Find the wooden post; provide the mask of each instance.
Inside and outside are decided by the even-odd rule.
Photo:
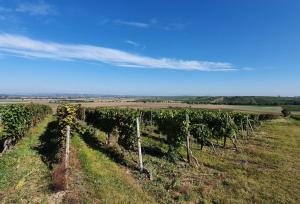
[[[186,116],[186,128],[187,132],[186,139],[186,143],[187,159],[188,163],[192,162],[191,161],[191,157],[190,144],[190,140],[189,125],[189,117],[187,113]]]
[[[248,119],[249,126],[251,130],[251,133],[255,132],[254,131],[250,121]]]
[[[68,184],[67,179],[68,175],[69,161],[70,145],[70,126],[68,126],[70,125],[66,126],[66,131],[67,129],[66,136],[66,142],[65,157],[65,172],[66,170],[65,174],[66,188],[68,188]]]
[[[4,141],[4,144],[3,153],[5,153],[9,147],[10,139],[8,139]]]
[[[142,156],[141,145],[140,130],[139,117],[136,118],[137,127],[137,131],[138,145],[139,162],[139,165],[140,171],[143,171],[143,165]]]

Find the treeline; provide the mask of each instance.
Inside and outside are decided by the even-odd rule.
[[[143,102],[158,102],[173,101],[182,102],[190,104],[214,104],[235,105],[300,105],[300,97],[286,97],[258,96],[216,96],[212,97],[204,96],[180,96],[176,97],[149,97],[144,99],[140,99],[136,101]]]
[[[0,123],[3,129],[0,133],[0,152],[4,152],[12,145],[13,145],[20,139],[27,134],[31,127],[35,126],[48,115],[52,113],[52,109],[47,105],[35,104],[12,104],[10,105],[6,105],[0,106]]]
[[[237,96],[233,97],[224,97],[222,102],[219,102],[223,104],[236,105],[300,105],[300,98],[298,97],[275,97],[257,96]]]

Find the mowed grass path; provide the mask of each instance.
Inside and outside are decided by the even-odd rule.
[[[125,169],[121,167],[99,151],[95,150],[90,147],[76,134],[72,139],[73,144],[77,150],[77,155],[82,169],[85,174],[87,181],[92,188],[94,192],[92,194],[96,195],[98,202],[103,203],[155,203],[152,199],[134,179]]]
[[[40,145],[39,137],[43,134],[46,129],[47,125],[54,118],[50,116],[43,121],[36,127],[31,130],[29,134],[19,141],[18,144],[1,157],[0,158],[0,203],[40,203],[47,202],[47,197],[50,193],[49,186],[51,182],[51,174],[47,166],[42,160],[41,156],[36,148]]]

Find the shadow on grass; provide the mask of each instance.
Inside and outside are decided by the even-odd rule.
[[[143,153],[154,157],[161,158],[165,156],[167,156],[167,154],[161,150],[161,148],[153,146],[143,146],[142,149]]]
[[[53,121],[48,124],[45,132],[41,135],[39,139],[41,143],[38,147],[35,148],[41,156],[43,161],[47,166],[52,171],[55,163],[56,165],[59,161],[59,152],[61,144],[60,137],[58,137],[59,133],[58,132],[58,123],[57,121]]]
[[[126,161],[124,153],[119,146],[109,146],[105,144],[100,141],[99,140],[95,134],[91,134],[88,132],[86,132],[82,134],[79,134],[80,136],[89,147],[106,155],[107,156],[115,162],[124,166],[128,168],[130,168],[134,170],[138,170],[137,166],[134,164],[130,163]]]
[[[291,118],[295,120],[300,121],[300,115],[294,115],[290,116]]]
[[[144,132],[142,132],[142,137],[147,137],[153,140],[157,141],[161,143],[165,143],[166,145],[167,142],[165,138],[158,137]]]

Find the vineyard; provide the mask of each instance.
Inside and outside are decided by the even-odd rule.
[[[223,140],[223,147],[225,147],[227,139],[230,139],[237,149],[236,142],[238,138],[246,133],[248,137],[259,124],[261,117],[259,115],[251,114],[214,111],[190,110],[178,110],[174,109],[160,110],[137,111],[126,109],[101,109],[87,109],[85,113],[85,120],[86,122],[103,131],[108,135],[108,144],[111,139],[112,132],[118,132],[118,144],[127,149],[133,148],[136,143],[136,118],[138,117],[143,125],[143,127],[152,126],[156,126],[158,131],[162,134],[166,136],[166,141],[169,147],[168,151],[169,155],[174,156],[173,160],[178,158],[180,149],[185,143],[188,136],[201,146],[201,150],[205,146],[214,146],[219,143],[220,140]]]
[[[28,133],[29,129],[35,126],[48,115],[52,113],[52,109],[50,107],[43,105],[30,104],[28,105],[9,105],[0,107],[0,123],[2,127],[2,131],[0,133],[0,143],[2,150],[0,147],[0,152],[4,153],[8,149],[24,136]]]
[[[79,105],[65,104],[58,106],[56,114],[52,116],[51,108],[44,105],[28,104],[30,105],[12,105],[0,106],[0,142],[2,155],[0,159],[0,169],[4,168],[6,160],[15,149],[25,141],[31,129],[35,127],[48,117],[52,118],[45,128],[45,133],[38,138],[39,144],[37,151],[48,170],[49,184],[55,192],[65,192],[54,202],[120,203],[118,202],[135,203],[145,202],[149,203],[222,202],[255,202],[263,200],[267,202],[273,200],[263,193],[259,195],[260,188],[264,188],[264,184],[254,182],[245,184],[247,176],[260,178],[260,170],[265,179],[269,177],[260,168],[272,169],[280,166],[277,156],[260,149],[260,145],[264,145],[268,141],[267,148],[273,148],[267,136],[261,137],[264,133],[261,129],[268,130],[275,121],[281,121],[278,125],[284,125],[297,130],[291,129],[291,133],[297,134],[298,128],[298,122],[292,119],[280,119],[276,116],[269,114],[258,114],[223,111],[212,111],[196,109],[145,109],[141,110],[117,108],[84,108]],[[283,197],[278,196],[273,201],[296,201],[299,196]],[[18,186],[14,191],[18,191],[25,182],[26,177],[12,181]],[[0,198],[5,199],[2,189],[5,184],[0,182]],[[43,199],[47,201],[53,199],[48,191]],[[247,192],[257,187],[257,195]],[[81,192],[87,190],[87,195]],[[291,187],[293,192],[297,188]],[[127,173],[123,172],[124,167]]]

